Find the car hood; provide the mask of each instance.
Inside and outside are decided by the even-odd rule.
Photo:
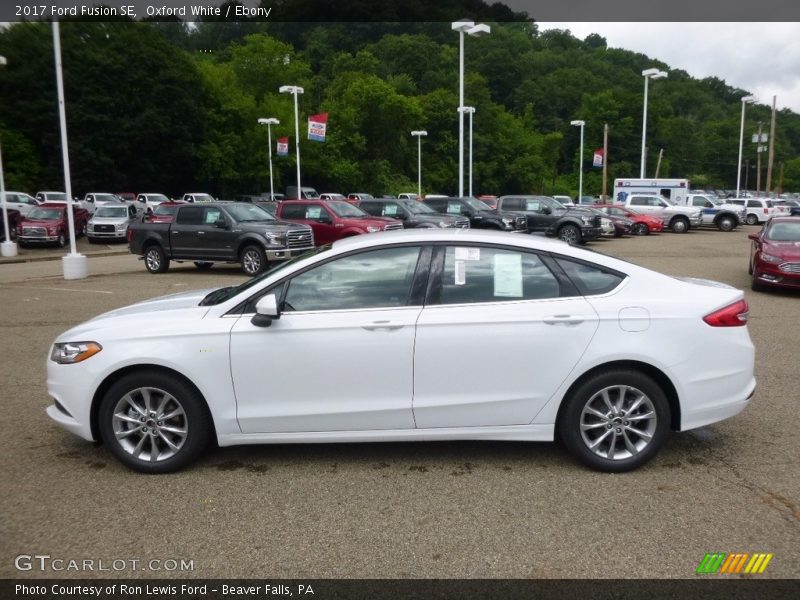
[[[97,224],[120,224],[125,223],[129,221],[129,217],[103,217],[93,216],[91,219],[92,223]]]
[[[773,241],[766,241],[762,247],[762,252],[787,260],[800,260],[800,241],[783,241],[779,242]]]

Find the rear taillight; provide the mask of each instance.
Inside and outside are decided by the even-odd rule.
[[[126,235],[128,243],[130,244],[132,242],[133,234],[133,230],[130,229],[130,227],[127,231],[127,235]]]
[[[718,310],[704,317],[703,320],[712,327],[732,327],[743,326],[747,324],[749,312],[749,304],[743,299]]]
[[[769,209],[766,207],[764,208],[763,209],[764,214],[769,214]]]

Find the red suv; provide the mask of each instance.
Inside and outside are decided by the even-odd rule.
[[[785,288],[800,289],[800,217],[772,217],[759,233],[747,236],[753,241],[750,256],[749,272],[752,276],[752,289],[757,290],[770,286]]]
[[[276,215],[279,219],[308,225],[312,228],[316,245],[323,245],[345,237],[361,234],[392,230],[403,230],[403,225],[401,221],[386,217],[378,217],[372,216],[356,206],[344,201],[298,200],[288,200],[278,204]]]

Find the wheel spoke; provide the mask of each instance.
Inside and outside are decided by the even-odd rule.
[[[609,430],[612,431],[612,436],[607,453],[607,458],[612,459],[614,458],[614,453],[618,436],[615,430]]]
[[[159,430],[167,432],[180,436],[182,438],[186,437],[187,432],[186,429],[183,429],[175,427],[166,426],[162,426]]]
[[[131,417],[124,413],[114,413],[114,419],[138,425],[140,425],[139,419]]]
[[[630,421],[638,421],[654,419],[656,417],[655,412],[651,411],[650,412],[638,415],[630,416],[626,418]]]
[[[626,426],[625,429],[626,430],[637,435],[638,436],[648,442],[652,439],[652,435],[644,431],[638,430],[630,426]]]
[[[136,410],[142,416],[146,417],[147,415],[134,401],[131,394],[127,394],[127,395],[123,397],[123,402],[124,401]]]
[[[626,447],[631,454],[632,455],[636,455],[639,451],[629,438],[627,434],[627,430],[623,430],[622,435]]]
[[[639,395],[627,410],[627,412],[629,415],[638,409],[638,408],[644,400],[645,398],[644,394],[639,394]]]
[[[607,420],[607,419],[606,415],[595,409],[587,405],[584,409],[584,414],[590,414],[605,421]]]
[[[581,430],[584,431],[605,427],[607,425],[604,423],[597,423],[587,424],[583,423],[585,424],[581,424]]]
[[[622,411],[623,406],[625,397],[628,389],[624,386],[620,386],[620,393],[619,397],[618,402],[615,406],[616,412]]]
[[[138,427],[126,430],[120,431],[115,431],[115,435],[117,439],[123,439],[133,434],[137,433],[141,433],[142,428],[140,424]]]
[[[596,448],[614,431],[612,430],[608,430],[600,436],[595,440],[593,442],[590,446],[590,449],[594,450]]]
[[[145,415],[148,416],[152,409],[151,406],[151,397],[149,389],[144,388],[140,390],[144,402],[145,408]]]
[[[179,447],[174,443],[166,436],[161,432],[163,431],[158,431],[158,434],[161,439],[174,451],[178,451]]]
[[[157,437],[153,436],[148,436],[150,439],[150,448],[151,446],[150,455],[150,462],[156,462],[159,454],[158,448],[156,442]]]
[[[601,396],[603,400],[611,413],[615,412],[615,408],[611,402],[609,394],[607,389],[602,391]]]
[[[155,411],[157,419],[164,419],[162,414],[165,407],[168,402],[171,398],[168,394],[164,394],[159,402],[157,407]]]
[[[131,453],[138,458],[141,454],[146,441],[149,436],[145,434],[140,439]]]
[[[179,407],[168,414],[162,415],[159,418],[160,420],[165,421],[173,418],[177,416],[183,416],[184,412],[182,408]]]

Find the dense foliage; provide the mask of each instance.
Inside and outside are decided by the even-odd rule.
[[[291,96],[277,93],[280,85],[291,84],[306,88],[300,99],[302,182],[321,191],[391,193],[416,189],[417,146],[410,130],[427,129],[422,145],[424,190],[455,194],[457,170],[458,38],[447,22],[405,23],[313,23],[203,22],[197,23],[65,22],[61,26],[72,181],[75,194],[91,191],[156,191],[174,194],[200,189],[225,197],[268,190],[267,131],[256,119],[271,116],[281,119],[272,136],[290,136],[290,156],[273,158],[278,190],[294,182],[294,116]],[[600,192],[600,169],[591,169],[591,153],[602,146],[603,124],[609,124],[609,176],[638,176],[642,111],[642,68],[669,66],[640,54],[608,47],[598,34],[579,40],[566,31],[543,31],[530,21],[493,24],[490,37],[466,40],[466,103],[474,107],[474,193],[535,192],[576,194],[579,131],[568,122],[585,119],[584,190],[592,195]],[[691,178],[699,187],[735,187],[741,97],[747,93],[715,78],[698,80],[672,69],[668,79],[653,82],[649,99],[647,174],[654,175],[659,149],[665,150],[659,175]],[[51,30],[45,23],[20,23],[0,31],[0,51],[9,61],[0,71],[0,127],[7,188],[31,191],[63,188]],[[775,186],[779,185],[780,162],[784,163],[783,189],[800,190],[800,116],[784,109],[777,116]],[[755,188],[755,147],[748,141],[760,120],[768,130],[771,109],[761,104],[747,109],[745,157],[750,162],[749,187]],[[329,112],[327,142],[306,141],[306,115]]]

